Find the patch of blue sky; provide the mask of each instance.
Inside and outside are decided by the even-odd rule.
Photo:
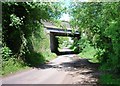
[[[70,21],[70,15],[66,12],[67,13],[63,13],[60,19],[61,20],[66,21]],[[67,7],[65,8],[69,9],[69,7],[71,0],[59,0],[59,1],[65,3],[61,6],[63,7]]]
[[[73,2],[88,2],[90,0],[57,0],[63,3],[62,7],[67,7],[65,8],[69,9],[70,3]],[[67,13],[63,13],[60,19],[60,20],[69,21],[70,21],[71,17],[72,18],[69,14],[70,13],[65,12]]]

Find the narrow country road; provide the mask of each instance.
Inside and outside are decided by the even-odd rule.
[[[20,73],[16,73],[15,75],[10,75],[12,76],[2,78],[2,83],[5,84],[92,84],[96,85],[97,83],[97,82],[99,75],[99,71],[97,70],[98,66],[97,64],[92,64],[87,61],[87,59],[77,58],[79,57],[75,54],[69,54],[67,55],[62,55],[58,56],[58,57],[47,64],[41,65],[40,67],[31,69]]]

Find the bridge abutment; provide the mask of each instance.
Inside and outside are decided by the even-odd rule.
[[[55,33],[50,33],[50,44],[51,52],[56,53],[58,53],[58,40],[54,34]]]

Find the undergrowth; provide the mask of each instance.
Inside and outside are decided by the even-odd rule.
[[[99,82],[100,82],[102,86],[120,86],[120,79],[118,78],[116,78],[118,77],[113,74],[107,74],[109,73],[101,75]]]
[[[26,66],[24,62],[14,58],[10,58],[9,60],[5,61],[3,61],[2,67],[3,65],[2,70],[2,75],[5,75],[3,76],[14,73],[17,71],[18,71],[29,68],[27,65]]]
[[[96,50],[92,45],[91,47],[89,43],[88,45],[86,45],[84,49],[83,48],[82,52],[79,53],[79,57],[81,58],[85,58],[89,59],[90,62],[94,63],[98,63],[100,61],[98,61],[96,57],[95,59],[95,55],[97,51]]]

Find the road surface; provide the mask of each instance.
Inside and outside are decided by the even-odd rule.
[[[68,55],[62,55],[58,56],[58,57],[47,64],[43,65],[41,65],[41,66],[37,68],[33,68],[29,70],[19,73],[14,74],[16,75],[10,75],[12,76],[2,78],[2,83],[5,84],[88,84],[92,83],[93,84],[97,84],[97,82],[98,78],[97,80],[99,74],[98,71],[96,71],[97,66],[95,64],[95,68],[93,64],[88,63],[86,59],[82,59],[81,57],[80,60],[76,54],[70,54]]]

